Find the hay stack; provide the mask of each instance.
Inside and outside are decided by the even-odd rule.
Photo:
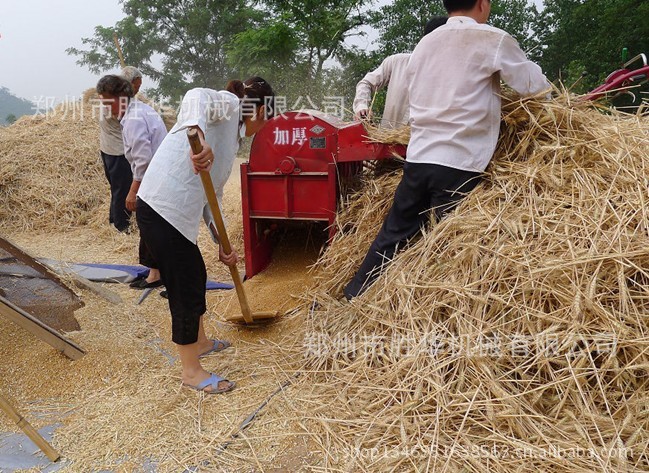
[[[649,215],[647,207],[649,124],[646,119],[601,113],[564,95],[551,103],[511,101],[504,106],[503,128],[496,155],[483,182],[454,212],[399,254],[367,293],[350,303],[340,302],[341,289],[358,268],[388,209],[400,176],[387,176],[370,183],[339,218],[340,233],[318,264],[316,297],[321,306],[310,315],[303,349],[307,351],[305,384],[314,386],[305,397],[311,433],[326,453],[327,466],[345,471],[459,471],[492,472],[535,471],[581,472],[649,470],[649,294]]]
[[[9,127],[0,129],[0,218],[3,228],[53,230],[62,227],[81,226],[91,224],[98,208],[105,204],[109,196],[99,156],[99,144],[97,114],[90,102],[65,102],[46,115],[25,116]]]
[[[98,126],[99,106],[95,89],[89,89],[83,95],[82,100],[62,103],[47,114],[25,116],[9,127],[0,129],[0,223],[4,229],[55,231],[64,228],[105,225],[110,192],[104,174],[99,151],[99,130]],[[171,123],[168,112],[164,117],[168,128]]]

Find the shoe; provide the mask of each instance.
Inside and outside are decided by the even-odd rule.
[[[210,377],[195,386],[183,383],[183,385],[195,390],[204,392],[206,394],[215,394],[224,393],[230,391],[235,388],[235,383],[221,377],[213,373],[210,373]],[[226,381],[230,384],[225,388],[218,389],[218,384],[222,381]],[[210,387],[213,389],[209,391],[204,391],[206,387]]]
[[[129,287],[136,289],[142,289],[155,288],[159,287],[163,285],[163,283],[161,279],[151,282],[147,282],[146,279],[141,279],[139,280],[133,281],[133,282],[129,284]]]
[[[224,350],[230,347],[231,346],[230,342],[229,342],[225,340],[220,340],[215,339],[211,340],[213,343],[213,347],[209,350],[199,355],[199,359],[209,355],[213,353],[216,353]]]

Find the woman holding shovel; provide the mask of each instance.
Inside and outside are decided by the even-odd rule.
[[[232,80],[224,91],[199,88],[190,90],[183,99],[176,124],[160,145],[149,166],[137,195],[137,220],[141,234],[159,265],[161,276],[167,291],[172,320],[172,340],[177,346],[182,366],[182,380],[184,385],[206,393],[220,393],[232,390],[236,384],[206,371],[200,364],[200,357],[225,349],[231,345],[227,341],[207,339],[204,328],[203,315],[206,311],[206,269],[197,241],[201,216],[207,225],[214,240],[218,243],[217,232],[198,173],[207,170],[215,186],[217,197],[221,198],[242,138],[253,136],[272,116],[274,105],[274,91],[263,78],[253,77],[244,82]],[[199,154],[192,154],[186,132],[190,129],[197,130],[203,149]],[[235,251],[227,255],[219,246],[219,260],[229,266],[236,265],[238,257]]]

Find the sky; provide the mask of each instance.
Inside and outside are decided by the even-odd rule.
[[[87,89],[93,87],[99,79],[86,68],[75,64],[76,57],[70,56],[64,51],[69,47],[82,47],[81,38],[93,36],[95,25],[112,26],[124,16],[117,0],[0,0],[0,86],[8,88],[14,95],[36,102],[35,98],[48,97],[56,97],[56,102],[69,97],[79,97]]]
[[[76,64],[76,57],[68,55],[65,50],[70,47],[84,48],[80,38],[93,36],[95,25],[112,26],[124,16],[118,0],[0,0],[0,87],[6,87],[16,96],[38,103],[57,103],[65,99],[78,98],[88,88],[94,87],[99,77],[89,72],[87,68]],[[362,48],[371,42],[371,37],[363,40]],[[388,0],[378,0],[377,5],[388,3]],[[533,0],[539,5],[541,0]]]

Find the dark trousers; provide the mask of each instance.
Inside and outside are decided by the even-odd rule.
[[[124,155],[117,156],[111,155],[101,152],[102,159],[106,177],[109,183],[111,192],[111,198],[109,214],[109,222],[115,226],[120,232],[129,229],[131,212],[127,210],[125,202],[131,186],[133,177],[131,167],[129,163]]]
[[[344,295],[348,300],[361,294],[378,278],[387,262],[391,260],[398,248],[402,246],[411,238],[419,233],[430,220],[430,212],[434,213],[435,220],[439,221],[443,215],[455,207],[464,195],[469,192],[480,182],[481,173],[465,171],[434,164],[412,163],[406,161],[402,179],[396,190],[392,206],[380,230],[359,269],[353,278],[344,289]]]
[[[156,262],[168,295],[168,301],[172,319],[172,341],[177,344],[184,345],[195,343],[198,338],[200,318],[206,311],[206,288],[207,276],[204,261],[197,245],[190,241],[145,202],[138,198],[136,206],[136,217],[141,237]]]
[[[138,249],[139,263],[142,265],[147,267],[151,269],[158,269],[158,266],[154,258],[144,240],[141,236]]]

